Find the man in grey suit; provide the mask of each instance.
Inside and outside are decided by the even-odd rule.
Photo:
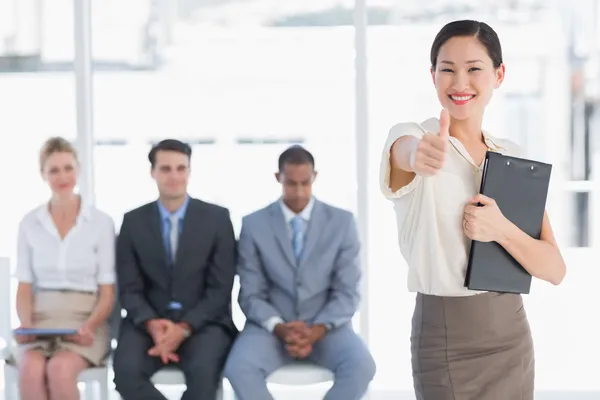
[[[282,184],[283,194],[280,200],[243,218],[238,247],[238,272],[240,280],[239,303],[247,319],[244,329],[235,342],[225,366],[225,374],[240,400],[272,399],[265,378],[279,368],[296,360],[307,360],[334,371],[335,383],[326,396],[326,400],[359,400],[364,394],[375,373],[375,363],[364,343],[353,330],[351,320],[358,308],[360,272],[359,259],[360,246],[354,219],[351,213],[323,203],[312,196],[312,185],[316,175],[313,156],[301,146],[294,146],[281,153],[276,178]]]
[[[227,209],[188,197],[187,184],[190,171],[191,148],[187,144],[174,140],[165,140],[153,147],[149,155],[152,176],[156,181],[159,192],[159,199],[125,214],[117,245],[117,272],[120,304],[128,313],[121,325],[114,359],[115,387],[124,400],[167,400],[150,381],[151,376],[165,364],[173,364],[181,369],[185,375],[187,388],[182,400],[214,400],[220,385],[224,363],[237,331],[231,317],[231,294],[235,273],[236,243],[233,229]]]

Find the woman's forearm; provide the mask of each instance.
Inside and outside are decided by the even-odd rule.
[[[32,284],[28,283],[21,283],[21,281],[18,285],[16,299],[16,308],[19,320],[20,320],[21,326],[32,326],[33,322],[33,301],[34,303]]]
[[[97,329],[100,326],[108,319],[111,314],[113,310],[114,304],[114,298],[115,294],[114,285],[100,285],[99,287],[98,300],[95,307],[87,321],[87,324],[90,325],[93,330]]]
[[[511,222],[499,243],[530,275],[556,285],[560,284],[566,275],[566,266],[559,249],[556,245],[548,241],[535,239],[524,232]]]
[[[392,146],[390,153],[392,165],[404,171],[409,172],[413,172],[413,169],[411,165],[411,153],[415,146],[417,146],[419,141],[416,137],[410,136],[403,136],[398,139]]]

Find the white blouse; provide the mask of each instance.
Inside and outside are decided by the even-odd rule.
[[[380,168],[380,188],[385,197],[393,203],[397,220],[399,248],[408,265],[408,291],[440,296],[467,296],[482,293],[467,289],[464,284],[470,246],[470,240],[464,235],[462,227],[463,209],[468,199],[479,192],[482,175],[482,165],[477,166],[460,141],[453,137],[449,137],[450,145],[445,164],[439,173],[431,177],[416,176],[410,183],[394,192],[390,187],[390,150],[395,141],[402,136],[410,135],[421,139],[425,133],[439,133],[439,120],[435,117],[420,123],[400,123],[391,128],[383,150]],[[508,140],[495,138],[483,131],[485,142],[491,150],[511,156],[521,157],[521,151],[518,145]]]
[[[28,213],[21,222],[19,227],[16,276],[19,282],[32,283],[41,289],[74,290],[90,292],[96,292],[100,284],[115,284],[115,233],[113,221],[108,215],[82,202],[80,213],[73,228],[69,232],[64,239],[61,239],[46,204],[39,207]]]

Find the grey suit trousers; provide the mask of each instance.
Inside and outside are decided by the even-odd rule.
[[[224,374],[232,386],[238,400],[269,400],[273,399],[267,387],[266,378],[276,370],[295,361],[287,353],[282,342],[273,334],[263,328],[248,322],[235,342],[227,360]],[[353,330],[349,323],[327,333],[323,339],[315,344],[308,360],[333,371],[335,377],[334,384],[325,397],[326,400],[361,400],[375,374],[375,363],[364,342]]]

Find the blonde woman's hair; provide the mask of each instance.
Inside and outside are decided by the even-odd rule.
[[[48,159],[52,154],[62,152],[71,153],[74,157],[77,162],[78,159],[77,152],[74,146],[67,140],[61,137],[52,137],[45,142],[40,151],[40,170],[43,170],[45,164]]]

